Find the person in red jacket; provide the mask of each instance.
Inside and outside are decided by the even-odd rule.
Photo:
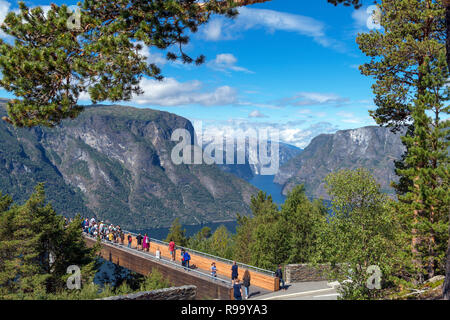
[[[175,244],[173,240],[171,239],[170,243],[169,244],[169,249],[172,259],[172,261],[175,261],[175,253],[176,255],[175,248]]]

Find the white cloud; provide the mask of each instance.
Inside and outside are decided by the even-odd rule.
[[[227,20],[224,18],[217,18],[208,23],[200,32],[204,39],[212,41],[236,39],[242,35],[242,31],[254,29],[262,28],[271,33],[278,31],[294,32],[306,36],[313,38],[313,40],[323,46],[339,48],[341,46],[336,40],[328,38],[325,34],[325,24],[322,22],[310,17],[294,14],[264,9],[255,9],[240,7],[238,17],[232,20]]]
[[[245,68],[236,65],[237,61],[237,58],[232,54],[228,53],[224,53],[222,54],[218,54],[215,59],[207,63],[207,66],[215,70],[221,71],[224,72],[228,72],[229,70],[233,71],[249,73],[253,73],[253,72]]]
[[[346,111],[341,111],[336,113],[336,115],[344,119],[339,120],[343,123],[350,124],[354,124],[360,126],[362,126],[370,124],[374,124],[373,120],[372,118],[368,116],[364,117],[356,116],[354,113]]]
[[[347,98],[342,97],[336,94],[330,93],[308,92],[301,92],[296,95],[292,97],[286,98],[279,101],[280,105],[304,106],[321,105],[339,105],[344,104],[349,102],[350,100]]]
[[[142,42],[138,42],[142,47],[142,48],[139,52],[141,55],[145,57],[148,63],[153,63],[159,66],[161,66],[165,65],[168,61],[163,54],[159,52],[155,52],[151,51],[149,47],[147,46]]]
[[[372,29],[381,29],[381,27],[376,20],[379,19],[379,10],[374,6],[370,6],[366,7],[363,7],[356,9],[352,12],[352,17],[356,31],[355,33],[362,32],[366,32]]]
[[[165,106],[176,106],[196,104],[205,106],[226,105],[235,103],[237,99],[237,92],[235,89],[228,86],[222,86],[210,91],[201,91],[203,84],[199,81],[195,80],[186,82],[180,82],[173,78],[166,78],[162,81],[144,78],[139,85],[144,92],[144,94],[133,97],[133,101],[139,104],[143,104]]]
[[[206,25],[202,31],[203,36],[206,40],[213,41],[223,40],[223,35],[222,30],[224,22],[222,19],[214,19]]]
[[[248,117],[251,118],[267,118],[268,116],[262,113],[258,110],[253,110],[253,111],[249,113]]]
[[[363,7],[359,9],[355,9],[352,13],[352,19],[354,20],[354,24],[359,28],[367,28],[367,22],[370,16]]]

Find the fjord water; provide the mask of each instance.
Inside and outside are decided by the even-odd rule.
[[[280,206],[282,204],[283,204],[286,198],[282,193],[282,186],[273,182],[275,176],[271,175],[256,175],[251,179],[247,181],[267,194],[272,196],[273,202]]]

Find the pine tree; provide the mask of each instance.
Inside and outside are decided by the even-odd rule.
[[[282,218],[279,223],[284,227],[288,236],[289,250],[289,255],[286,260],[290,263],[307,263],[312,261],[312,257],[317,254],[317,238],[319,231],[326,222],[327,210],[321,201],[316,199],[313,203],[306,197],[304,185],[298,185],[288,195],[285,202],[282,206],[281,212]]]
[[[423,254],[425,242],[430,246],[442,226],[448,219],[435,211],[442,209],[441,200],[432,195],[446,185],[441,170],[445,170],[448,154],[442,154],[446,123],[441,121],[443,115],[448,114],[448,109],[441,105],[446,99],[446,94],[442,94],[444,83],[442,79],[446,78],[445,44],[446,38],[445,9],[441,2],[429,0],[383,0],[379,6],[382,13],[381,18],[382,31],[372,31],[366,34],[360,34],[357,39],[360,49],[372,60],[360,68],[362,73],[376,79],[373,89],[376,96],[375,103],[378,108],[370,113],[378,124],[391,126],[395,132],[403,126],[408,126],[403,141],[407,149],[402,161],[398,161],[396,171],[400,178],[399,183],[395,184],[399,198],[403,203],[405,219],[409,217],[411,244],[411,251],[417,272],[415,278],[421,282],[425,273],[423,269],[427,265],[427,275],[432,276],[436,271],[436,259],[429,257],[446,255],[441,246],[432,246]],[[432,171],[436,171],[430,176],[441,177],[433,182],[431,178],[424,177]],[[436,228],[431,234],[422,229],[427,225],[429,230]],[[426,116],[433,120],[427,123]],[[422,241],[423,234],[428,240]]]
[[[228,259],[232,259],[232,247],[233,249],[232,237],[230,233],[224,225],[219,226],[208,240],[209,250],[207,251],[217,256],[223,257]]]
[[[206,23],[212,14],[220,14],[232,17],[238,13],[235,7],[268,1],[266,0],[211,0],[200,4],[195,0],[159,0],[139,1],[119,0],[84,0],[80,7],[78,18],[79,25],[73,24],[73,13],[64,5],[58,6],[53,4],[45,17],[41,7],[30,9],[23,2],[19,2],[20,12],[9,12],[2,26],[3,31],[15,39],[13,45],[0,39],[0,86],[14,94],[17,98],[7,103],[8,116],[5,120],[17,126],[56,125],[63,119],[77,117],[83,109],[76,104],[81,92],[88,92],[93,103],[107,100],[112,101],[130,100],[133,94],[143,93],[138,84],[142,77],[146,76],[161,80],[161,70],[153,63],[148,64],[139,52],[143,45],[169,50],[166,57],[170,60],[180,60],[184,63],[202,64],[206,58],[202,55],[192,58],[184,52],[181,47],[189,42],[188,32],[195,33],[201,25]],[[174,47],[179,47],[178,53],[170,50]]]
[[[65,273],[69,265],[76,265],[81,268],[82,280],[82,285],[92,282],[93,277],[96,267],[95,253],[98,248],[90,249],[86,247],[81,234],[81,220],[77,219],[72,223],[66,226],[63,217],[56,214],[50,204],[46,204],[43,184],[39,184],[27,202],[22,205],[14,205],[9,197],[0,197],[0,258],[0,296],[9,299],[44,299],[50,294],[56,294],[65,290],[66,282],[69,275]]]
[[[170,227],[168,235],[166,239],[167,242],[174,241],[176,245],[182,246],[186,246],[187,242],[186,231],[187,230],[183,229],[179,218],[176,218],[172,223],[171,227]]]
[[[419,269],[419,276],[432,277],[437,273],[443,273],[445,269],[445,255],[448,238],[448,213],[450,209],[449,178],[448,166],[449,160],[448,154],[449,120],[441,120],[440,114],[448,114],[449,107],[442,104],[448,100],[448,89],[445,84],[448,72],[444,52],[442,52],[440,59],[432,62],[427,58],[421,67],[423,92],[418,94],[415,103],[412,114],[414,126],[414,135],[402,137],[408,148],[408,153],[405,159],[406,168],[397,172],[402,176],[409,179],[412,183],[405,194],[400,196],[400,200],[410,205],[407,214],[412,215],[413,227],[413,253]]]
[[[239,261],[243,263],[250,264],[251,260],[252,253],[250,248],[250,244],[254,242],[253,234],[254,226],[253,219],[246,216],[242,216],[238,214],[237,217],[237,221],[236,234],[234,238],[233,259]]]

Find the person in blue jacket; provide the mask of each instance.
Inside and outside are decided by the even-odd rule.
[[[189,268],[189,263],[191,258],[188,252],[186,251],[185,250],[184,257],[185,266],[188,270]]]
[[[232,270],[231,279],[232,280],[234,280],[238,278],[238,267],[235,260],[234,262],[233,260],[233,264],[231,270]]]

